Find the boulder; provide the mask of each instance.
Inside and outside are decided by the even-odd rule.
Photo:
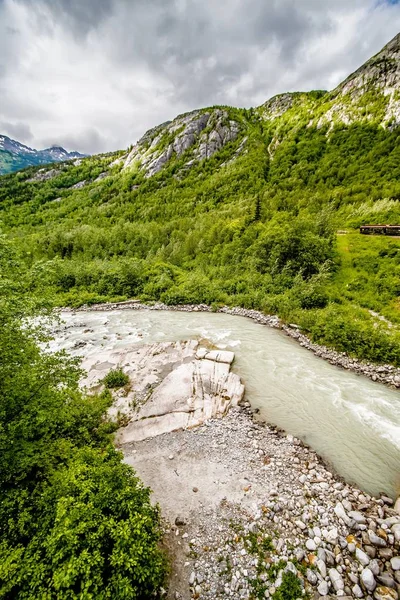
[[[244,388],[238,375],[230,372],[230,365],[233,361],[234,353],[225,351],[209,351],[196,347],[197,343],[155,344],[146,354],[142,348],[139,355],[133,353],[129,355],[131,370],[136,358],[140,363],[137,375],[134,379],[135,386],[139,385],[139,375],[143,384],[150,386],[143,403],[136,412],[128,414],[130,422],[118,432],[117,441],[122,444],[145,439],[181,429],[189,428],[201,425],[209,419],[221,417],[226,414],[230,406],[237,406],[243,398]],[[119,410],[123,403],[129,401],[129,397],[119,400]],[[158,369],[160,376],[155,375]]]

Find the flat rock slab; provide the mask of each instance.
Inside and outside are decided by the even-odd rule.
[[[121,367],[129,378],[129,385],[122,389],[113,392],[114,402],[109,411],[109,416],[115,420],[121,420],[126,424],[117,431],[116,441],[120,444],[139,441],[177,430],[190,428],[201,425],[207,420],[224,416],[231,406],[237,406],[244,396],[244,387],[238,376],[230,371],[234,356],[233,352],[208,349],[200,346],[196,339],[182,342],[165,342],[139,346],[131,346],[116,350],[104,350],[95,354],[91,354],[84,358],[82,365],[87,374],[81,382],[82,386],[92,390],[101,390],[102,380],[111,369]]]
[[[132,382],[136,394],[143,395],[143,383],[146,382],[148,393],[144,403],[134,412],[130,412],[129,393],[126,399],[125,414],[129,415],[129,424],[120,429],[117,435],[117,443],[122,444],[142,440],[173,431],[199,426],[209,419],[224,416],[231,406],[237,406],[244,394],[244,387],[238,375],[230,372],[230,366],[234,358],[234,353],[211,351],[197,347],[197,342],[155,344],[148,348],[146,363],[141,362],[140,384],[137,376]],[[124,410],[123,399],[119,399],[117,403],[119,411]]]

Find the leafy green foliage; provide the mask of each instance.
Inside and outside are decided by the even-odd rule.
[[[295,574],[290,571],[285,571],[282,576],[282,582],[280,586],[272,596],[272,600],[295,600],[302,597],[303,593],[302,587],[299,578]]]
[[[159,547],[161,533],[158,508],[151,505],[150,490],[144,487],[130,468],[122,463],[120,454],[113,448],[109,434],[112,427],[103,416],[112,399],[108,391],[99,396],[84,396],[78,387],[80,372],[75,361],[60,353],[55,354],[42,350],[39,344],[46,344],[45,312],[38,313],[37,303],[25,293],[30,287],[29,276],[8,242],[0,237],[0,350],[2,358],[0,370],[0,598],[11,599],[134,599],[153,598],[163,581],[165,573],[165,562]],[[37,315],[36,321],[25,319]]]

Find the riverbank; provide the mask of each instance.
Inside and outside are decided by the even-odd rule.
[[[170,419],[200,410],[199,401],[205,406],[223,407],[217,414],[226,415],[228,366],[223,368],[223,381],[215,369],[218,364],[231,365],[233,353],[219,348],[210,352],[213,341],[206,336],[213,330],[220,341],[238,341],[239,330],[232,336],[230,330],[235,323],[244,325],[255,352],[263,337],[283,341],[285,362],[290,361],[290,347],[303,356],[307,354],[274,331],[266,332],[252,323],[217,315],[171,315],[167,318],[147,312],[132,314],[121,313],[117,305],[114,314],[92,311],[90,315],[70,315],[58,333],[58,346],[81,354],[87,374],[83,385],[95,386],[109,370],[120,364],[130,379],[131,387],[115,392],[113,417],[122,415],[125,426],[120,428],[117,440],[126,460],[154,492],[153,499],[160,504],[165,521],[165,542],[173,562],[168,598],[176,600],[230,598],[235,600],[271,597],[292,576],[294,598],[302,597],[302,589],[312,597],[331,595],[380,600],[398,600],[399,587],[400,523],[399,506],[390,498],[376,498],[343,481],[310,447],[299,440],[257,420],[259,416],[246,400],[237,408],[232,393],[229,413],[222,419],[208,418],[199,428],[174,430],[177,424]],[[354,464],[361,447],[360,435],[352,447],[349,432],[340,444],[345,450],[346,460]],[[154,437],[154,429],[143,432],[147,419],[152,422],[160,416],[173,428]],[[262,386],[268,379],[268,369],[274,372],[276,363],[266,362],[262,374]],[[313,429],[324,424],[317,416],[320,401],[311,416]],[[310,401],[310,379],[295,380],[307,389],[307,405]],[[370,479],[374,477],[373,465],[363,454]],[[208,321],[207,326],[195,329],[195,322]],[[210,363],[211,371],[201,368],[202,360]],[[321,364],[333,377],[334,368]],[[204,380],[204,372],[212,373],[212,380]],[[245,378],[251,391],[252,377]],[[241,366],[239,343],[237,365]],[[293,401],[300,400],[298,388]],[[375,389],[370,382],[359,382]],[[342,450],[337,442],[335,454]],[[329,428],[334,429],[331,415]],[[382,472],[382,451],[379,457]],[[172,338],[185,341],[166,341]]]
[[[308,593],[310,597],[342,596],[380,600],[398,600],[400,589],[400,506],[387,497],[375,498],[344,482],[330,470],[316,454],[299,440],[257,420],[248,403],[233,409],[223,419],[212,419],[200,428],[174,432],[138,442],[121,446],[126,462],[133,466],[145,484],[151,487],[165,519],[165,543],[172,557],[172,573],[167,596],[168,600],[270,598],[286,579],[286,572],[294,573],[302,585],[297,594]]]
[[[222,307],[215,311],[209,306],[204,304],[196,305],[179,305],[171,306],[161,303],[145,304],[138,301],[124,301],[126,302],[98,304],[80,307],[79,309],[62,309],[74,312],[124,310],[145,310],[168,311],[197,312],[216,312],[248,318],[260,324],[279,329],[309,351],[333,365],[367,377],[376,382],[382,383],[396,389],[400,389],[400,369],[390,365],[379,365],[362,361],[321,345],[316,344],[303,334],[298,326],[294,324],[286,325],[275,315],[265,315],[259,311],[237,307]]]

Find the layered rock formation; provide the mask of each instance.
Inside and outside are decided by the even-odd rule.
[[[191,428],[202,424],[210,418],[223,417],[231,406],[235,406],[243,399],[244,387],[238,375],[229,371],[235,355],[231,352],[211,350],[200,346],[196,340],[186,342],[160,343],[117,351],[106,351],[84,360],[82,366],[87,372],[87,376],[81,383],[89,388],[96,389],[109,370],[121,365],[130,380],[130,384],[115,394],[115,401],[109,413],[112,418],[126,425],[119,430],[116,440],[121,444],[144,439],[180,429]]]
[[[216,108],[217,109],[198,110],[179,116],[172,122],[165,123],[148,131],[128,153],[116,161],[116,165],[122,163],[124,169],[135,165],[144,172],[146,177],[150,177],[160,171],[173,157],[178,158],[188,151],[193,150],[185,166],[189,167],[202,160],[209,158],[229,142],[237,138],[241,129],[240,123],[229,118],[228,112],[224,109]]]

